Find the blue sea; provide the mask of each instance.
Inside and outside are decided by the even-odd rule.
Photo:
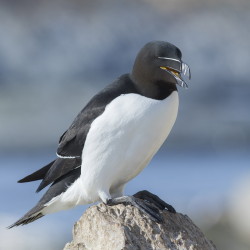
[[[156,194],[170,204],[174,206],[177,211],[189,215],[196,223],[202,223],[200,219],[203,209],[210,210],[213,215],[212,217],[217,218],[223,211],[237,183],[248,174],[250,174],[250,157],[247,153],[233,152],[199,152],[195,151],[185,152],[172,152],[164,149],[156,155],[147,168],[127,185],[125,190],[127,194],[132,194],[140,190],[148,190]],[[6,227],[18,219],[34,206],[43,193],[34,193],[39,183],[37,182],[22,184],[17,183],[17,180],[38,169],[53,159],[53,155],[49,153],[29,153],[7,154],[1,155],[0,162],[1,178],[0,187],[2,200],[0,210],[0,249],[6,250],[19,249],[17,250],[40,249],[62,249],[66,242],[71,241],[72,237],[72,228],[74,224],[88,206],[80,206],[71,210],[48,215],[35,222],[25,226],[7,230]]]

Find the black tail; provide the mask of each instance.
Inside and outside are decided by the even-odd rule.
[[[81,168],[79,167],[74,169],[66,174],[60,177],[54,181],[47,191],[42,197],[37,204],[20,219],[8,227],[9,229],[20,225],[25,225],[34,221],[44,216],[43,211],[42,211],[48,202],[59,195],[67,190],[80,176],[81,172]]]
[[[24,225],[25,225],[34,221],[44,216],[42,213],[37,213],[39,214],[34,215],[36,216],[30,217],[25,216],[20,219],[13,224],[7,227],[9,229],[10,229],[17,226]]]

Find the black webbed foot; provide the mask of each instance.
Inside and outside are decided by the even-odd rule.
[[[158,208],[152,204],[141,199],[133,196],[124,196],[120,197],[114,198],[108,200],[107,203],[107,205],[116,205],[121,203],[125,204],[129,204],[136,207],[143,213],[149,216],[150,219],[156,222],[161,223],[163,220]]]
[[[176,211],[172,206],[168,204],[164,201],[159,198],[158,196],[153,194],[146,190],[142,190],[144,191],[140,191],[133,195],[136,198],[138,198],[145,201],[150,203],[157,207],[159,210],[163,210],[166,209],[170,212],[172,213],[176,213]]]

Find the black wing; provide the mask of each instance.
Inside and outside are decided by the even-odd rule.
[[[38,192],[48,185],[77,168],[81,166],[81,154],[83,149],[87,134],[94,119],[96,118],[104,112],[106,106],[114,99],[119,96],[123,94],[132,93],[139,93],[128,75],[123,75],[116,81],[108,86],[102,91],[91,99],[84,109],[80,112],[73,122],[69,129],[61,136],[57,153],[60,157],[47,165],[41,169],[35,172],[20,180],[19,182],[26,182],[33,181],[41,179],[42,181],[38,187],[37,192]],[[73,158],[66,158],[71,157]]]
[[[47,173],[56,160],[53,161],[42,168],[27,176],[18,181],[18,183],[28,182],[44,179]]]
[[[81,158],[69,158],[71,159],[58,158],[50,168],[48,172],[46,174],[44,178],[36,191],[37,192],[41,191],[44,188],[48,185],[55,181],[59,178],[63,176],[73,170],[80,167],[81,165]]]
[[[53,161],[44,167],[37,171],[29,175],[18,181],[19,183],[28,182],[39,180],[41,179],[42,181],[36,191],[37,192],[41,191],[44,188],[61,177],[65,175],[71,171],[81,166],[81,158],[57,158],[57,159]]]
[[[134,93],[138,93],[138,92],[134,84],[130,79],[129,75],[123,75],[113,83],[109,85],[103,90],[92,98],[88,104],[85,107],[77,116],[69,128],[61,137],[59,141],[59,146],[57,152],[58,155],[64,157],[81,157],[82,152],[88,131],[89,131],[91,124],[95,119],[103,113],[107,105],[114,99],[119,96],[123,94]]]

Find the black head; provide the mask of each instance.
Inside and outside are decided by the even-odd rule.
[[[135,60],[132,72],[131,77],[140,89],[143,89],[146,94],[152,96],[158,93],[154,93],[150,94],[149,91],[153,92],[157,92],[157,87],[161,89],[171,89],[176,90],[176,83],[182,87],[187,87],[187,85],[181,76],[182,72],[184,74],[188,73],[191,78],[190,71],[188,65],[182,62],[182,54],[179,48],[170,43],[161,41],[155,41],[146,44],[139,52]]]

